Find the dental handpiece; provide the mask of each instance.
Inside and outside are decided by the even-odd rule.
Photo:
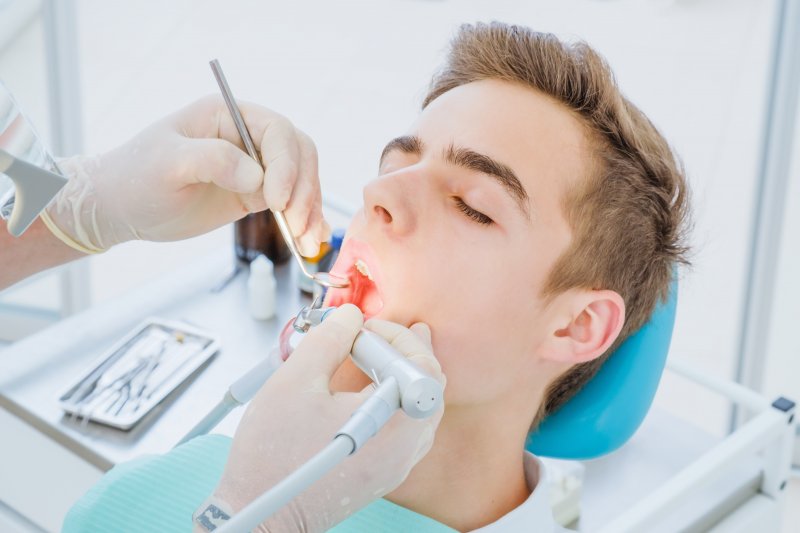
[[[420,369],[376,333],[362,328],[356,337],[351,350],[353,362],[376,382],[376,389],[356,410],[339,430],[331,443],[277,484],[259,496],[218,528],[219,533],[244,533],[252,530],[354,453],[381,430],[399,407],[412,418],[425,418],[435,413],[443,400],[443,387],[439,382]],[[312,306],[301,311],[295,320],[286,325],[302,333],[325,320],[333,309]]]
[[[427,417],[437,410],[443,399],[443,389],[441,383],[426,373],[394,348],[382,337],[371,331],[362,329],[355,339],[351,353],[354,363],[378,385],[391,377],[396,379],[400,393],[400,406],[407,415],[418,419]]]
[[[425,418],[435,411],[443,400],[443,389],[441,384],[423,371],[389,344],[385,339],[373,332],[363,328],[356,337],[351,352],[354,363],[378,385],[389,377],[394,377],[397,381],[400,391],[400,407],[412,418]],[[302,310],[293,324],[297,332],[306,332],[309,328],[322,323],[334,307],[316,308],[312,307]]]
[[[443,400],[443,389],[440,383],[420,369],[376,333],[363,329],[356,337],[351,352],[353,362],[379,386],[393,377],[397,387],[397,405],[392,408],[402,408],[407,415],[416,418],[426,418],[435,412]],[[234,409],[249,402],[260,388],[279,367],[282,359],[287,359],[290,348],[288,335],[281,342],[282,346],[270,353],[269,357],[252,368],[231,384],[220,402],[178,442],[178,446],[194,438],[207,433],[212,429]],[[291,332],[292,326],[299,333],[305,333],[312,327],[320,324],[336,308],[332,307],[316,308],[307,306],[285,328],[284,333]]]

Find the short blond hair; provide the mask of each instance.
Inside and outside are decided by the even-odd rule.
[[[562,208],[574,234],[570,246],[558,259],[545,284],[543,297],[548,298],[573,288],[614,290],[623,297],[626,307],[625,323],[618,338],[604,355],[594,360],[574,366],[550,385],[534,424],[560,407],[589,381],[621,342],[647,322],[659,300],[666,298],[677,264],[689,264],[684,239],[688,225],[689,191],[682,166],[666,141],[644,114],[622,95],[606,61],[586,43],[564,43],[552,34],[540,33],[524,27],[494,22],[462,26],[453,40],[445,65],[433,78],[422,108],[450,89],[475,81],[493,79],[524,85],[551,97],[577,116],[586,128],[591,146],[594,172],[568,189],[562,200]]]

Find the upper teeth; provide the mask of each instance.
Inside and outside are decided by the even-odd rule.
[[[363,275],[367,277],[368,279],[372,280],[372,277],[370,272],[366,264],[363,260],[359,259],[358,259],[355,264],[356,269]]]

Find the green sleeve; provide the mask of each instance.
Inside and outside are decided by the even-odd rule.
[[[207,435],[195,439],[162,455],[147,456],[117,466],[111,470],[74,505],[65,518],[62,533],[111,532],[119,533],[166,532],[192,532],[192,514],[212,492],[222,474],[232,443],[230,438],[219,435]],[[452,529],[430,518],[418,514],[380,498],[329,531],[332,533],[405,533],[411,531],[419,533],[456,533]]]
[[[232,442],[230,438],[222,435],[206,435],[195,439],[163,455],[147,456],[114,467],[74,505],[65,518],[62,533],[97,532],[192,532],[192,514],[212,492],[221,476]]]
[[[457,531],[433,519],[404,508],[384,499],[378,499],[328,531],[328,533],[406,533],[410,532],[419,533],[458,533]]]

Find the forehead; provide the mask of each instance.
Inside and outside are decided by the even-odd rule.
[[[565,188],[588,172],[590,156],[584,127],[579,118],[556,101],[529,87],[497,80],[482,80],[457,87],[444,93],[425,108],[414,125],[413,130],[427,145],[437,149],[452,142],[490,156],[510,166],[521,179],[537,210],[541,210],[541,202],[548,198],[559,199]]]

